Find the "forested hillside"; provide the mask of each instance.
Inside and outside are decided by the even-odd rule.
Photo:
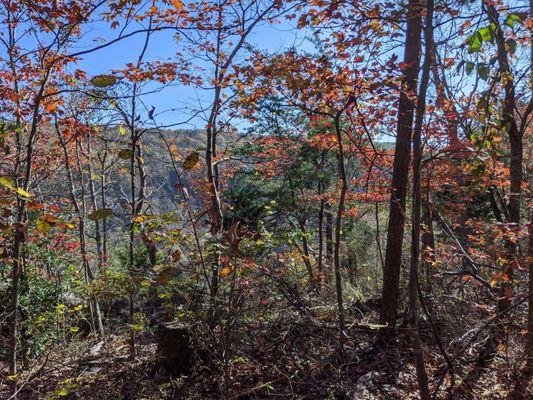
[[[530,399],[533,395],[533,235],[531,189],[533,110],[533,3],[520,0],[186,0],[0,0],[0,400],[311,399]]]

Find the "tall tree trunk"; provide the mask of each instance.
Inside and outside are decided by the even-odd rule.
[[[142,131],[137,129],[137,120],[138,122],[137,107],[138,84],[134,83],[132,88],[131,105],[129,120],[127,114],[123,113],[125,123],[129,126],[130,134],[130,149],[131,155],[129,168],[130,180],[130,205],[131,207],[129,237],[129,258],[128,269],[130,277],[129,298],[129,319],[132,326],[130,329],[130,357],[135,358],[135,344],[136,334],[133,328],[136,293],[136,287],[137,275],[135,259],[136,250],[135,246],[136,218],[141,211],[144,203],[145,178],[142,163],[142,146],[141,141]],[[151,37],[152,17],[150,17],[149,24],[145,38],[144,44],[137,61],[137,69],[141,66],[143,60]],[[137,187],[137,172],[139,172],[139,187]]]
[[[20,283],[23,270],[24,252],[24,245],[26,242],[28,230],[27,223],[27,205],[25,200],[18,199],[16,216],[14,230],[14,235],[12,257],[13,262],[12,271],[12,281],[9,325],[10,327],[8,343],[10,347],[9,352],[9,374],[16,377],[11,383],[12,387],[13,399],[17,398],[18,385],[16,380],[17,370],[17,344],[19,307],[20,303]],[[51,71],[47,70],[35,99],[33,106],[32,122],[27,141],[23,146],[22,143],[22,135],[17,134],[17,159],[15,169],[16,186],[28,192],[31,184],[33,171],[34,153],[34,147],[37,140],[39,126],[41,119],[39,112],[42,100],[43,94],[47,86]],[[25,154],[25,162],[24,175],[21,181],[22,185],[20,185],[18,177],[21,166],[22,155],[23,151]]]
[[[504,99],[502,109],[502,120],[508,132],[510,147],[510,160],[509,175],[510,183],[508,207],[508,222],[513,228],[517,228],[520,224],[520,202],[522,179],[522,171],[523,151],[522,134],[519,130],[514,115],[516,106],[514,80],[509,65],[508,54],[502,29],[500,24],[498,12],[494,5],[486,5],[487,13],[491,22],[496,26],[494,32],[497,49],[497,57],[500,77],[504,83]],[[502,299],[498,305],[499,311],[502,311],[509,307],[513,289],[512,284],[514,269],[517,263],[518,251],[518,247],[515,242],[509,241],[507,245],[508,252],[507,261],[504,267],[504,272],[509,279],[501,285],[500,292]]]
[[[426,8],[425,35],[425,50],[422,74],[416,109],[416,117],[413,138],[412,212],[411,217],[412,221],[411,250],[408,291],[409,303],[409,326],[420,396],[422,400],[429,400],[431,396],[429,391],[428,378],[425,365],[423,348],[419,333],[418,320],[418,270],[420,254],[421,208],[421,168],[423,152],[422,145],[422,131],[426,105],[426,97],[429,79],[430,68],[432,63],[433,33],[433,0],[427,0]]]
[[[303,253],[302,257],[308,271],[309,279],[310,286],[313,287],[315,282],[310,256],[309,245],[307,238],[306,221],[302,220],[303,219],[298,219],[298,223],[302,234],[302,249]]]
[[[333,216],[331,206],[328,201],[326,201],[324,207],[325,222],[326,250],[326,260],[329,264],[333,257]]]
[[[17,385],[16,381],[18,372],[17,367],[17,353],[18,323],[18,312],[20,300],[19,295],[19,289],[22,272],[22,247],[25,241],[24,223],[18,221],[15,229],[15,233],[12,256],[13,260],[12,273],[12,281],[10,305],[9,336],[8,344],[9,346],[9,375],[13,377],[11,384],[14,397],[16,400]],[[21,215],[16,219],[22,221]]]
[[[89,161],[87,165],[88,173],[88,179],[89,191],[91,203],[93,210],[97,210],[98,209],[96,193],[95,186],[92,169],[92,153],[91,138],[87,136],[87,150]],[[95,222],[95,239],[97,251],[99,272],[101,273],[103,270],[103,266],[104,258],[103,254],[102,233],[101,229],[100,220],[96,219]]]
[[[215,163],[217,154],[217,125],[220,109],[222,89],[221,82],[223,78],[225,71],[221,70],[221,60],[222,32],[221,28],[217,30],[216,49],[216,62],[214,74],[216,82],[213,101],[210,112],[206,132],[206,151],[205,155],[206,165],[207,183],[209,190],[209,213],[212,235],[216,237],[223,228],[223,213],[219,190],[218,169]],[[210,288],[210,294],[213,305],[211,323],[213,323],[216,312],[216,297],[218,292],[220,256],[218,254],[216,262],[212,266],[212,270]],[[222,27],[222,7],[219,7],[218,20]]]
[[[349,281],[350,283],[354,288],[357,283],[357,254],[355,253],[348,258],[348,271]]]
[[[528,297],[528,327],[526,347],[527,362],[526,365],[526,375],[529,376],[533,375],[533,210],[530,210],[530,216],[528,234],[529,235],[528,252],[528,270],[529,274]]]
[[[91,314],[93,329],[98,329],[99,334],[104,338],[104,331],[101,313],[99,303],[97,298],[89,284],[95,279],[89,260],[87,247],[85,219],[87,212],[86,202],[85,200],[86,196],[83,169],[81,162],[80,150],[83,151],[81,142],[76,139],[76,158],[80,187],[80,192],[81,204],[79,206],[75,196],[73,176],[70,172],[70,166],[68,162],[68,153],[65,145],[61,138],[59,128],[56,122],[56,132],[64,150],[65,160],[65,166],[69,172],[67,175],[71,183],[69,187],[72,201],[75,207],[78,219],[79,236],[80,244],[80,250],[82,257],[82,263],[85,275],[85,279],[89,292],[89,306]],[[88,174],[91,174],[90,169]]]
[[[81,190],[82,206],[81,208],[76,197],[75,183],[67,147],[65,141],[61,135],[60,129],[57,120],[55,122],[55,130],[60,146],[62,147],[64,159],[63,161],[67,177],[70,198],[78,220],[78,235],[80,243],[80,251],[82,258],[82,264],[87,287],[95,279],[91,269],[88,256],[86,240],[85,215],[85,192],[83,188],[84,184],[83,179],[83,170],[78,152],[78,146],[76,142],[76,158]],[[104,337],[104,329],[98,300],[90,288],[89,300],[89,307],[91,315],[91,329],[97,328],[101,337]]]
[[[339,350],[342,357],[344,349],[345,337],[345,322],[343,301],[342,282],[340,259],[340,253],[341,235],[343,215],[345,208],[346,193],[348,188],[348,184],[345,167],[345,158],[342,133],[340,123],[340,119],[343,111],[338,112],[335,117],[335,128],[338,145],[338,161],[339,177],[341,181],[341,189],[337,208],[335,234],[334,247],[334,267],[335,283],[337,302],[338,327],[339,331]],[[350,104],[348,103],[346,107]]]
[[[100,191],[101,189],[100,198],[100,208],[107,208],[106,190],[107,186],[106,181],[106,161],[108,153],[108,145],[106,141],[105,144],[104,154],[101,160],[101,168],[102,168],[100,176]],[[104,269],[106,265],[108,257],[107,254],[107,219],[103,219],[102,224],[102,234],[101,238],[102,242],[102,268]]]
[[[527,360],[526,365],[526,376],[530,376],[533,375],[533,208],[528,211],[530,212],[528,235],[529,233],[528,253],[528,257],[527,261],[528,265],[529,280],[528,291],[528,329],[526,347]],[[533,92],[533,31],[530,34],[530,93]],[[529,4],[530,8],[530,16],[533,15],[533,0],[530,0]]]
[[[387,326],[380,329],[380,339],[388,339],[395,335],[395,327],[397,315],[399,282],[404,228],[406,193],[408,176],[412,127],[415,103],[413,97],[417,90],[417,82],[420,65],[421,33],[421,0],[409,0],[407,16],[407,30],[405,42],[404,62],[407,66],[404,71],[402,79],[398,111],[397,134],[393,167],[387,242],[384,270],[380,316],[380,324]]]
[[[428,291],[431,291],[432,286],[431,281],[431,270],[436,260],[435,253],[435,239],[433,227],[433,220],[428,202],[427,201],[422,204],[423,213],[422,211],[422,222],[424,226],[421,236],[421,241],[422,249],[421,251],[423,268],[425,273],[426,285]]]
[[[324,210],[325,200],[321,198],[318,214],[318,220],[317,225],[318,223],[318,271],[321,275],[323,272],[323,262],[324,242],[323,238],[324,234],[324,228],[323,230],[324,220]],[[318,191],[320,196],[322,193],[321,186],[319,183],[319,189]]]
[[[136,169],[135,166],[135,156],[138,138],[135,126],[135,94],[132,99],[132,103],[133,103],[130,127],[130,146],[131,156],[129,169],[130,177],[130,204],[131,208],[129,236],[129,256],[128,269],[130,281],[129,290],[129,323],[131,324],[130,331],[129,345],[130,349],[130,357],[135,358],[135,331],[133,328],[134,322],[136,273],[135,256],[135,223],[137,208]]]

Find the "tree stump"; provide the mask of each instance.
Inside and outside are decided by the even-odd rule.
[[[178,377],[176,376],[190,374],[193,362],[193,351],[191,343],[191,329],[188,325],[178,322],[169,322],[161,325],[157,330],[156,335],[158,360],[157,365],[158,373],[163,376]]]

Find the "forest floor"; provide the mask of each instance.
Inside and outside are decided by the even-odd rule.
[[[388,349],[375,347],[375,328],[367,321],[376,320],[376,315],[348,319],[348,334],[343,361],[338,358],[335,324],[331,321],[313,318],[307,319],[286,312],[283,319],[268,324],[257,322],[241,333],[244,345],[239,345],[229,363],[230,378],[225,379],[222,370],[199,361],[190,374],[176,379],[164,379],[156,372],[157,350],[153,335],[145,335],[139,344],[137,356],[133,359],[129,356],[129,347],[125,336],[111,335],[104,341],[90,337],[49,353],[36,362],[32,368],[21,375],[19,400],[32,399],[142,400],[173,399],[354,399],[405,399],[418,398],[415,372],[406,330],[399,329],[398,346]],[[467,390],[455,390],[451,393],[449,375],[441,382],[438,399],[507,399],[514,385],[518,370],[506,362],[504,357],[497,357],[491,364]],[[432,387],[439,379],[444,363],[436,345],[432,343],[430,335],[426,331],[425,356]],[[464,384],[459,377],[464,377],[471,365],[457,362],[455,386],[461,388]],[[9,399],[7,387],[0,389],[0,399]],[[474,361],[475,353],[473,348],[469,357]],[[529,383],[529,394],[533,394],[533,385]]]

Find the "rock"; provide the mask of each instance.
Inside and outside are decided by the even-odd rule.
[[[156,332],[157,350],[157,370],[159,375],[165,376],[176,377],[182,375],[186,375],[190,373],[194,359],[193,349],[191,343],[191,327],[179,322],[170,322],[160,325]]]
[[[99,356],[104,345],[104,341],[102,340],[98,342],[89,349],[89,354],[94,357],[95,357]]]

